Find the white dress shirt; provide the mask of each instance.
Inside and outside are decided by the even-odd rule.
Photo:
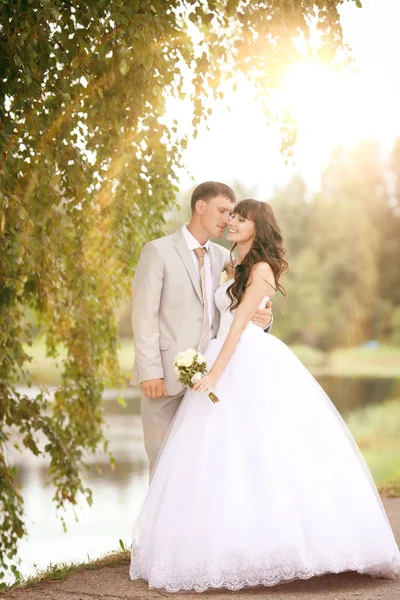
[[[187,228],[187,224],[185,224],[182,229],[183,234],[192,256],[193,261],[199,281],[200,283],[200,270],[199,261],[194,252],[196,248],[203,247],[207,249],[204,260],[206,275],[206,288],[208,307],[210,330],[210,339],[212,338],[213,330],[212,326],[214,310],[213,287],[211,264],[209,253],[210,242],[208,241],[203,245],[199,244],[195,237],[191,234]]]

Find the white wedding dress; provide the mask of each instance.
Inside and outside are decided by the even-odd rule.
[[[323,390],[290,349],[280,340],[250,322],[214,390],[221,402],[215,404],[203,393],[186,392],[158,459],[147,496],[134,528],[130,574],[131,579],[145,578],[151,588],[162,588],[171,592],[222,587],[237,590],[246,586],[271,585],[299,578],[303,579],[329,572],[337,573],[350,570],[391,578],[400,576],[400,553],[376,488],[360,451],[341,417]],[[220,329],[205,353],[210,369],[218,355],[233,319],[227,294],[228,281],[217,289],[215,301],[221,315]]]

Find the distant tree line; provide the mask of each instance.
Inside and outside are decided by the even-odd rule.
[[[400,344],[400,142],[398,139],[388,160],[383,160],[379,145],[374,141],[362,142],[353,151],[336,150],[322,176],[320,191],[310,199],[304,181],[299,177],[294,177],[286,187],[278,191],[270,200],[275,210],[282,229],[289,256],[290,271],[285,280],[288,295],[282,315],[275,305],[276,331],[288,342],[304,342],[325,349],[346,345],[353,346],[372,338],[384,342]]]

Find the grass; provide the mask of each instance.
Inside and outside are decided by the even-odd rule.
[[[85,562],[77,563],[72,562],[55,564],[50,564],[44,571],[38,571],[35,575],[25,578],[21,578],[10,585],[4,584],[0,584],[0,592],[8,592],[14,589],[21,589],[38,585],[44,582],[58,581],[63,580],[74,572],[85,570],[94,570],[109,566],[115,566],[125,564],[129,564],[130,560],[130,550],[124,547],[124,550],[111,552],[101,558]]]
[[[66,357],[67,353],[66,349],[61,346],[59,348],[60,355],[58,359],[51,358],[46,356],[46,346],[43,339],[36,339],[32,346],[24,346],[25,351],[32,357],[32,361],[27,365],[27,369],[35,379],[35,383],[42,385],[56,385],[60,383],[62,370],[61,365],[62,360]],[[126,340],[122,340],[118,353],[119,361],[123,375],[127,382],[129,381],[133,364],[134,358],[133,342]]]
[[[382,346],[375,349],[362,348],[358,347],[345,349],[336,349],[329,354],[329,359],[327,365],[329,374],[343,376],[377,377],[400,378],[400,347],[390,346]]]
[[[306,367],[312,371],[325,365],[326,365],[329,360],[329,354],[311,346],[298,344],[290,346],[292,350],[298,357],[303,363]]]
[[[400,497],[400,471],[398,474],[398,479],[392,480],[388,480],[387,482],[383,483],[378,486],[378,490],[381,495],[387,497]]]
[[[400,347],[392,346],[382,346],[373,349],[361,347],[345,348],[339,348],[326,353],[312,347],[304,345],[293,345],[291,348],[310,371],[316,376],[323,375],[327,375],[345,377],[377,377],[400,378]]]
[[[400,378],[400,347],[382,346],[376,349],[359,348],[337,349],[327,353],[312,347],[304,345],[293,345],[292,349],[309,370],[316,376],[329,375],[344,377],[377,377]],[[45,342],[41,339],[37,339],[32,347],[25,347],[28,354],[32,356],[33,361],[28,365],[28,369],[35,378],[36,383],[43,385],[57,385],[60,381],[61,370],[60,365],[61,359],[66,356],[66,350],[60,347],[60,357],[57,361],[46,356]],[[124,378],[128,384],[134,359],[133,342],[128,339],[122,339],[118,354],[119,361]]]
[[[365,407],[352,411],[346,418],[346,422],[360,449],[376,482],[380,482],[378,488],[383,494],[392,496],[400,494],[400,399],[391,399],[380,404]]]

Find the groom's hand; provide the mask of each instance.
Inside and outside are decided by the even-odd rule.
[[[259,308],[252,319],[252,321],[263,329],[267,328],[270,324],[272,320],[272,303],[268,300],[264,309]]]
[[[148,380],[141,383],[141,387],[144,394],[146,396],[153,399],[157,398],[161,398],[167,396],[167,392],[165,388],[164,381],[163,379],[151,379],[153,380]]]

